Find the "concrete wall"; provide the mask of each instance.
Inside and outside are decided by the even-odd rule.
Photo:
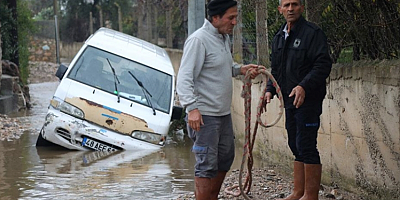
[[[0,23],[0,62],[2,59],[2,47],[1,32],[1,21]],[[1,80],[2,72],[2,67],[0,67],[0,78]],[[1,89],[1,82],[0,84],[0,91]]]
[[[182,55],[183,54],[182,50],[172,49],[165,49],[167,52],[171,60],[173,67],[174,65],[175,75],[177,75],[181,61]]]
[[[381,62],[359,62],[349,66],[335,65],[332,70],[327,87],[328,93],[323,105],[323,113],[321,117],[321,125],[318,138],[318,148],[320,152],[323,165],[323,183],[336,183],[351,190],[357,190],[361,188],[389,199],[399,195],[400,177],[400,84],[400,61],[383,61]],[[255,153],[264,158],[276,162],[285,163],[290,167],[293,157],[287,145],[287,138],[283,119],[276,126],[266,129],[261,127],[258,131]],[[233,98],[232,110],[234,121],[234,126],[237,138],[243,142],[244,138],[244,106],[242,98]],[[252,113],[256,113],[256,107],[261,88],[257,78],[252,88]],[[273,102],[268,108],[266,120],[270,122],[278,115],[277,102]],[[240,96],[242,88],[242,82],[239,78],[233,81],[234,87],[234,97]],[[254,128],[254,115],[251,124]]]
[[[69,43],[61,42],[60,45],[60,57],[62,61],[63,62],[70,63],[74,57],[78,52],[83,45],[84,44],[83,42],[79,42]]]

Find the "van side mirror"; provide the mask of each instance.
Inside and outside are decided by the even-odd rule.
[[[183,107],[179,106],[173,106],[173,109],[171,117],[171,121],[174,120],[179,120],[183,118],[185,113],[184,114],[184,110]]]
[[[60,81],[63,77],[68,68],[69,67],[65,67],[67,66],[61,64],[58,68],[55,75],[59,78]]]

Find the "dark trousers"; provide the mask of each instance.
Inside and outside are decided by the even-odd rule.
[[[188,131],[188,136],[192,139],[194,143],[192,148],[192,152],[195,153],[196,162],[195,167],[195,177],[205,177],[212,178],[216,176],[219,170],[225,172],[229,171],[234,160],[235,154],[234,136],[233,131],[231,114],[223,116],[211,116],[203,115],[202,117],[204,124],[200,127],[200,131],[196,132],[187,125]]]
[[[295,161],[303,162],[306,164],[321,164],[320,159],[319,153],[317,149],[317,138],[318,130],[320,126],[320,116],[322,113],[322,102],[315,104],[304,104],[297,109],[293,106],[286,106],[285,110],[286,120],[286,128],[288,135],[288,144],[295,157]]]

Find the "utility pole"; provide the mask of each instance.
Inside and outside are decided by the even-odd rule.
[[[117,5],[118,11],[118,22],[119,30],[118,31],[122,32],[122,16],[121,9],[118,3],[115,2],[116,7]]]
[[[92,12],[90,12],[90,16],[89,21],[90,21],[89,26],[91,36],[93,33],[93,16]]]
[[[167,26],[166,44],[167,48],[173,48],[173,40],[174,34],[172,28],[172,11],[173,5],[172,7],[173,1],[174,0],[170,0],[166,1],[167,4],[165,8],[166,10],[166,28]]]
[[[152,14],[150,14],[152,10],[152,2],[149,0],[146,1],[146,5],[145,7],[147,11],[146,17],[147,31],[146,38],[145,40],[149,42],[151,42],[153,38],[152,33],[153,29],[152,31]]]
[[[257,39],[256,37],[257,49],[257,63],[264,66],[269,66],[269,58],[268,39],[268,31],[267,18],[268,14],[267,5],[267,1],[263,0],[256,0],[256,25],[257,23],[256,29],[257,35],[256,33]]]
[[[56,49],[56,63],[59,64],[60,64],[60,57],[59,53],[60,51],[59,36],[58,17],[58,6],[57,0],[54,0],[53,3],[54,14],[55,24],[55,33]]]
[[[239,63],[243,63],[243,52],[242,27],[241,25],[243,20],[242,19],[242,10],[243,0],[238,0],[238,11],[237,24],[239,24],[234,27],[233,36],[233,58],[235,62]]]
[[[103,27],[103,16],[102,9],[100,5],[96,5],[96,6],[99,11],[99,22],[100,28]]]
[[[205,9],[206,5],[205,0],[189,0],[188,5],[188,35],[192,34],[195,31],[203,25],[205,17],[206,12]]]

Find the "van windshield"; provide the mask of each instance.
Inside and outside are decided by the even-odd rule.
[[[123,98],[151,107],[152,104],[155,109],[167,113],[169,112],[171,101],[172,76],[148,66],[142,64],[110,53],[90,46],[88,46],[77,61],[68,75],[69,78],[87,85],[97,88],[115,95],[119,94],[121,98]],[[110,66],[110,63],[115,70],[118,91],[116,91],[114,75]],[[147,90],[150,95],[145,96],[143,89],[138,83],[139,80],[143,87]],[[132,73],[138,80],[137,82],[130,73]]]

